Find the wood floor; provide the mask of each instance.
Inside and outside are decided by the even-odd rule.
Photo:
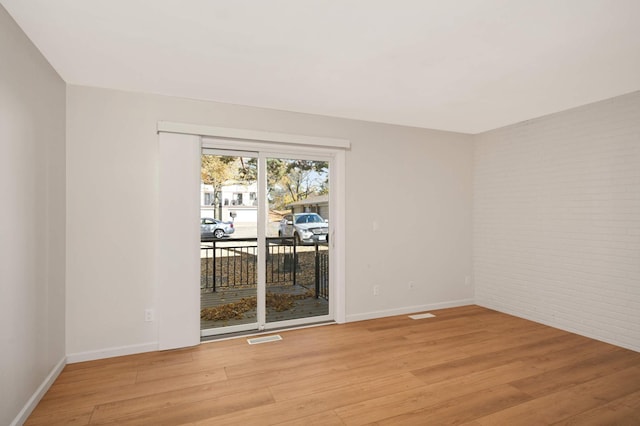
[[[282,341],[249,346],[244,338],[204,344],[194,348],[129,356],[68,365],[28,420],[27,425],[133,424],[138,425],[353,425],[376,424],[438,425],[443,424],[502,425],[583,424],[640,425],[640,353],[634,352],[476,306],[433,311],[435,318],[412,320],[405,316],[281,332]]]

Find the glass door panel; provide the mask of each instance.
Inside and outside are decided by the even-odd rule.
[[[325,316],[329,314],[329,162],[324,161],[278,158],[266,158],[267,197],[269,206],[266,230],[266,323],[283,322]]]
[[[215,154],[204,153],[201,160],[201,310],[201,336],[205,336],[256,329],[258,321],[257,298],[258,281],[257,276],[258,255],[257,242],[258,205],[257,192],[257,158],[254,156]]]
[[[273,154],[218,150],[205,148],[203,152],[201,166],[201,337],[287,326],[330,320],[332,316],[329,298],[329,160],[300,159]]]

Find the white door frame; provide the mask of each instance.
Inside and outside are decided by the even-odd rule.
[[[332,158],[332,165],[330,169],[330,179],[332,183],[330,194],[330,204],[332,208],[330,226],[331,259],[330,282],[332,286],[334,321],[340,323],[346,322],[345,301],[346,288],[345,257],[345,200],[345,150],[350,148],[349,140],[248,130],[195,125],[160,121],[157,126],[158,133],[175,134],[216,138],[216,148],[238,150],[241,144],[243,151],[273,152],[285,155],[324,155]],[[159,285],[158,290],[158,308],[160,317],[169,318],[166,311],[196,306],[200,306],[199,291],[179,292],[171,291],[168,285]],[[171,344],[159,343],[162,348],[186,346],[197,343],[191,338],[185,340],[182,336],[193,336],[193,320],[181,321],[176,317],[172,323],[160,322],[159,339]],[[199,280],[194,280],[193,288],[199,290]],[[192,276],[192,270],[186,270],[183,276]],[[198,205],[199,193],[194,198],[194,205]],[[181,225],[190,230],[188,221]],[[180,250],[173,240],[173,250]],[[180,271],[174,270],[176,276],[181,275]],[[193,247],[183,247],[186,252]],[[164,190],[161,184],[160,193]],[[276,323],[281,327],[283,323]]]
[[[236,153],[245,152],[253,154],[258,153],[259,173],[259,179],[258,196],[261,201],[266,195],[266,158],[304,159],[329,161],[330,165],[329,170],[329,178],[331,185],[329,206],[331,219],[329,223],[330,231],[330,260],[329,283],[330,287],[329,310],[328,315],[267,323],[264,312],[258,311],[258,320],[257,329],[261,331],[270,329],[297,326],[312,322],[333,321],[340,323],[345,323],[345,280],[344,245],[344,149],[339,149],[315,146],[289,145],[263,141],[259,142],[206,136],[202,138],[202,148]],[[266,234],[266,207],[258,208],[258,252],[263,253],[265,249],[264,244],[264,238]],[[258,305],[266,299],[265,290],[259,286],[257,295]],[[266,267],[259,261],[258,266],[258,281],[264,278],[265,271],[261,267]],[[235,331],[225,327],[223,333]],[[246,330],[249,325],[241,327]]]

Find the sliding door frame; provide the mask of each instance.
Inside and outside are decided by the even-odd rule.
[[[170,134],[200,137],[183,139],[190,146],[190,141],[215,139],[215,148],[246,151],[276,153],[283,155],[315,155],[331,157],[330,178],[331,185],[330,198],[330,235],[331,255],[330,282],[333,298],[331,302],[334,322],[346,323],[345,218],[345,204],[346,200],[345,181],[345,168],[346,152],[350,147],[349,140],[310,136],[208,126],[161,121],[157,123],[158,134]],[[168,312],[178,307],[200,306],[199,287],[199,279],[194,279],[192,285],[193,291],[183,292],[175,291],[168,282],[158,286],[157,300],[159,315],[163,320],[159,324],[159,347],[164,349],[188,346],[196,343],[195,336],[199,336],[199,328],[193,329],[194,320],[184,321]],[[171,265],[175,277],[190,276],[194,267],[186,264],[184,274],[180,272],[182,266]],[[185,239],[184,247],[176,247],[175,240],[166,242],[172,246],[173,252],[183,249],[188,252],[192,248],[190,244],[187,248]],[[164,268],[162,254],[159,258],[159,277],[163,276]],[[165,192],[164,186],[171,187],[172,183],[168,181],[166,185],[161,182],[160,194]],[[191,222],[187,221],[181,225],[189,231]],[[194,197],[194,206],[199,197],[198,193]],[[202,142],[196,149],[201,153]],[[283,323],[272,323],[282,328]],[[194,336],[187,339],[181,336]]]
[[[341,323],[345,322],[345,286],[344,253],[344,149],[329,148],[325,147],[284,144],[263,141],[259,142],[207,136],[202,136],[202,150],[225,151],[238,153],[245,152],[253,154],[258,153],[259,174],[258,199],[262,200],[266,199],[266,158],[283,158],[317,160],[328,161],[330,165],[329,170],[329,179],[331,186],[329,193],[329,206],[331,219],[329,223],[330,264],[329,273],[329,314],[322,316],[267,323],[265,312],[258,312],[258,331],[262,331],[277,328],[297,326],[307,323],[330,321]],[[266,219],[266,207],[258,208],[258,253],[265,253]],[[265,288],[258,286],[257,300],[259,304],[266,299]],[[265,274],[263,262],[258,263],[258,281],[263,283]]]

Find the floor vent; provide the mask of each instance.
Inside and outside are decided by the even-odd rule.
[[[252,345],[254,344],[258,344],[271,342],[283,340],[282,339],[280,335],[272,335],[270,336],[261,337],[255,338],[247,339],[248,344]]]
[[[420,314],[410,315],[409,318],[416,320],[420,319],[431,318],[436,316],[430,313],[422,313],[424,314]]]

